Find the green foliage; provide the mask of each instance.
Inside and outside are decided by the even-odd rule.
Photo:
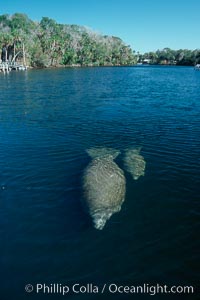
[[[188,65],[192,66],[195,65],[200,62],[200,49],[192,50],[185,49],[173,50],[169,48],[165,48],[162,50],[158,50],[155,52],[151,52],[143,54],[138,56],[138,61],[142,62],[146,59],[150,59],[150,63],[153,64],[162,64],[183,65]]]
[[[34,27],[34,23],[24,14],[16,13],[11,17],[9,25],[10,28],[12,33],[20,32],[24,32],[24,33],[28,34],[33,27]]]
[[[3,27],[9,26],[10,24],[9,15],[5,14],[4,15],[0,15],[0,23],[2,26]]]
[[[11,16],[7,15],[0,16],[0,47],[7,46],[15,47],[16,53],[21,51],[22,43],[25,47],[26,55],[26,59],[29,64],[34,67],[45,67],[63,65],[77,65],[86,66],[90,65],[94,66],[105,65],[124,65],[136,63],[136,57],[130,47],[124,44],[122,40],[116,37],[103,36],[92,31],[84,27],[76,25],[66,25],[58,24],[53,20],[47,17],[43,17],[39,23],[34,22],[25,15],[23,14],[17,13]]]

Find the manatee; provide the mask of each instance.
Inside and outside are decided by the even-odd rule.
[[[143,156],[141,154],[140,156],[141,147],[136,148],[128,149],[127,149],[125,153],[124,162],[125,169],[131,174],[133,179],[135,180],[139,179],[140,176],[144,176],[145,175],[145,171],[146,163]]]
[[[92,148],[86,151],[91,156],[92,160],[87,167],[84,172],[83,178],[84,200],[87,210],[92,218],[93,219],[94,227],[97,229],[102,230],[107,222],[113,214],[120,211],[125,198],[125,191],[126,185],[125,180],[124,173],[113,160],[119,155],[120,151],[109,148]]]

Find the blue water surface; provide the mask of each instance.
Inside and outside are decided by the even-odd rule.
[[[0,75],[0,296],[0,300],[47,299],[142,299],[144,295],[109,294],[103,298],[94,294],[48,295],[24,292],[25,284],[47,283],[57,283],[67,285],[93,283],[100,286],[114,282],[120,285],[153,284],[157,283],[171,285],[192,285],[196,287],[199,283],[200,212],[200,73],[191,67],[148,67],[122,67],[62,69],[52,70],[31,70]],[[118,148],[122,154],[115,160],[125,173],[127,183],[125,201],[120,212],[112,216],[102,231],[94,230],[90,218],[82,208],[82,174],[90,160],[85,150],[97,146]],[[146,160],[146,171],[145,176],[136,181],[124,170],[123,157],[125,149],[142,145],[141,153]],[[187,295],[186,299],[200,299],[196,292],[195,295]],[[170,298],[168,294],[168,299],[176,299],[176,295]],[[164,299],[158,295],[157,299]]]

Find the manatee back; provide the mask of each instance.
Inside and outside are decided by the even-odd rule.
[[[123,171],[118,167],[116,163],[111,160],[107,158],[100,158],[102,159],[97,158],[92,161],[86,169],[84,175],[84,190],[86,198],[90,208],[94,207],[95,209],[105,207],[112,207],[119,203],[120,204],[125,194],[125,179]]]
[[[123,171],[119,168],[115,162],[107,157],[102,158],[97,158],[92,161],[85,170],[83,179],[84,195],[85,200],[87,208],[89,212],[93,219],[96,228],[102,229],[106,222],[110,217],[114,213],[120,210],[125,198],[125,179]]]

